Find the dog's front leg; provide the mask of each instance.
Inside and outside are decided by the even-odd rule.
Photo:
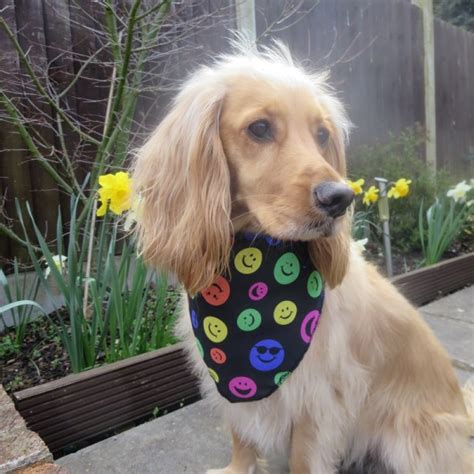
[[[252,446],[245,442],[232,430],[232,437],[233,441],[232,450],[232,459],[230,464],[225,468],[208,470],[206,474],[253,474],[256,472],[257,462],[257,456],[256,451]]]
[[[302,416],[298,421],[293,424],[291,438],[290,460],[289,465],[291,474],[331,474],[337,472],[337,467],[338,451],[335,447],[333,436],[325,436],[323,442],[323,437],[320,435],[318,426],[310,416]]]

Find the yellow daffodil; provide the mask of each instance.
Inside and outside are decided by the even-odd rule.
[[[388,198],[394,198],[396,199],[407,196],[409,192],[409,185],[410,185],[412,181],[404,178],[399,178],[393,185],[390,189],[387,194]]]
[[[131,207],[131,180],[127,172],[116,172],[118,173],[99,176],[99,183],[101,187],[99,188],[98,192],[101,205],[97,211],[97,216],[104,216],[107,210],[110,209],[115,215],[120,215]]]
[[[348,186],[352,189],[355,195],[358,195],[362,193],[363,192],[362,188],[365,182],[365,180],[361,178],[355,181],[348,180],[347,182]]]
[[[368,190],[364,193],[363,202],[367,206],[373,203],[377,202],[377,201],[379,197],[379,189],[372,185],[373,186],[370,186]]]

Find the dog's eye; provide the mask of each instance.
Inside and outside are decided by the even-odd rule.
[[[270,124],[267,120],[259,120],[254,122],[248,126],[248,131],[251,137],[260,141],[264,140],[268,140],[272,138],[272,132]]]
[[[328,129],[324,127],[320,127],[317,132],[316,137],[317,141],[321,146],[325,146],[327,143],[330,135]]]

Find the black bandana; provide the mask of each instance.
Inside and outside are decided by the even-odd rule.
[[[242,235],[238,234],[234,240],[228,274],[219,277],[213,285],[203,290],[194,298],[190,298],[190,314],[198,348],[221,395],[231,402],[255,401],[271,395],[298,365],[308,348],[318,323],[324,299],[323,282],[319,273],[310,261],[306,242],[282,242],[267,236]]]

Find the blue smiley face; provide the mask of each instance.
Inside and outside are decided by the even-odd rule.
[[[196,330],[198,327],[198,319],[197,314],[193,309],[191,312],[191,319],[192,325]]]
[[[285,357],[285,352],[283,346],[278,341],[271,339],[265,339],[255,344],[252,348],[249,356],[251,365],[256,369],[260,371],[269,371],[275,369],[281,365]]]

